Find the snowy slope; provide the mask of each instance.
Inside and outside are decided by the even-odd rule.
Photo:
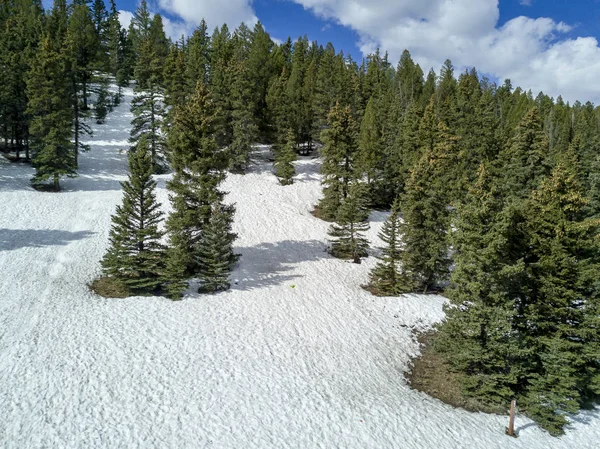
[[[230,176],[225,184],[229,201],[237,203],[236,230],[239,235],[236,251],[243,255],[230,292],[207,296],[192,293],[179,303],[160,298],[103,299],[90,293],[85,285],[99,275],[99,261],[106,248],[111,214],[121,198],[119,183],[126,175],[125,149],[129,131],[131,90],[126,92],[126,100],[95,132],[90,152],[81,157],[80,178],[64,181],[64,193],[38,193],[29,187],[31,168],[0,162],[0,274],[0,448],[78,447],[85,448],[469,448],[600,448],[600,410],[580,413],[563,438],[552,438],[522,417],[517,418],[518,440],[502,435],[508,418],[460,411],[408,388],[403,374],[417,349],[411,329],[424,329],[443,317],[441,297],[374,298],[360,288],[374,262],[373,257],[360,266],[333,259],[325,252],[327,225],[309,214],[320,194],[318,160],[307,158],[297,162],[298,176],[294,186],[280,187],[265,159],[265,147],[257,153],[257,165],[247,176]],[[386,214],[373,213],[370,237],[373,242]],[[159,197],[167,209],[166,175],[159,179]]]

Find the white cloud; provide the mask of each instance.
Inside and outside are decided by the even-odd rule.
[[[499,13],[498,0],[396,0],[392,2],[385,0],[293,0],[321,17],[351,28],[357,31],[361,40],[359,44],[362,51],[367,54],[378,47],[389,52],[392,61],[396,60],[404,49],[408,48],[416,61],[420,63],[426,72],[432,66],[437,69],[449,57],[458,68],[475,66],[481,72],[490,74],[500,79],[510,78],[514,84],[536,91],[542,90],[552,96],[562,95],[568,101],[576,100],[600,102],[600,49],[595,38],[588,37],[570,38],[564,34],[572,30],[568,25],[545,18],[532,19],[525,17],[517,17],[498,28]]]
[[[248,26],[252,27],[258,20],[251,6],[251,0],[158,0],[158,5],[161,10],[182,19],[189,28],[194,29],[199,23],[204,18],[211,29],[226,22],[231,30],[235,29],[241,22],[245,22]]]
[[[174,42],[180,39],[182,35],[187,37],[191,34],[196,26],[190,23],[174,20],[170,20],[169,18],[162,16],[163,26],[166,36],[171,38]]]
[[[119,10],[119,20],[121,27],[126,28],[126,30],[129,26],[133,17],[133,13],[129,11],[121,10]]]

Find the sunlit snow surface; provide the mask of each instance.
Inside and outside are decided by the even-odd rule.
[[[91,294],[85,285],[99,275],[99,262],[107,246],[110,217],[121,198],[119,182],[126,178],[126,154],[132,92],[128,89],[124,103],[101,125],[96,125],[90,152],[81,156],[80,177],[63,181],[64,191],[59,194],[35,192],[29,185],[32,168],[0,161],[0,448],[399,448],[558,448],[600,448],[600,411],[578,414],[564,438],[552,438],[524,418],[517,418],[518,440],[503,435],[508,418],[457,410],[408,387],[403,375],[418,347],[411,332],[442,319],[443,297],[411,295],[399,298],[374,298],[360,288],[374,263],[373,257],[359,265],[333,259],[326,253],[328,225],[309,214],[320,195],[318,159],[304,158],[296,163],[298,175],[294,186],[279,187],[268,162],[268,148],[258,147],[253,168],[246,176],[230,175],[226,182],[227,200],[236,203],[237,250],[242,256],[230,292],[209,296],[190,293],[182,302],[172,302],[163,298],[104,299]],[[369,237],[373,243],[386,215],[374,212]],[[167,210],[166,178],[161,176],[158,195]]]

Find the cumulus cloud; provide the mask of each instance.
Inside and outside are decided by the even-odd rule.
[[[179,18],[190,28],[195,28],[203,18],[211,28],[227,23],[231,30],[235,28],[243,21],[249,26],[253,26],[258,20],[251,6],[251,0],[158,0],[158,5],[161,10],[171,15]]]
[[[450,58],[458,68],[475,66],[481,72],[490,74],[500,79],[510,78],[515,85],[556,96],[560,94],[568,101],[576,100],[600,102],[600,78],[596,75],[600,69],[600,50],[597,40],[591,37],[570,38],[566,33],[572,31],[569,25],[546,18],[517,17],[498,27],[499,11],[498,0],[397,0],[393,2],[386,0],[293,0],[323,18],[351,28],[358,32],[361,40],[359,44],[363,53],[371,53],[377,46],[389,52],[392,60],[396,60],[406,47],[410,50],[415,60],[427,70],[431,67],[438,69],[446,58]]]
[[[133,13],[129,11],[121,10],[118,11],[119,15],[119,20],[121,27],[126,28],[126,30],[129,26],[133,17]]]

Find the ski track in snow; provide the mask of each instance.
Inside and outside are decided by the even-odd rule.
[[[36,192],[28,185],[33,169],[0,160],[0,273],[0,447],[9,448],[455,448],[591,449],[600,447],[600,410],[584,411],[575,417],[565,436],[553,439],[522,416],[517,417],[518,440],[503,435],[508,418],[458,410],[409,388],[403,376],[418,348],[411,330],[424,329],[443,318],[443,297],[410,295],[399,298],[376,298],[361,289],[375,260],[371,257],[360,266],[332,258],[326,253],[328,225],[309,214],[320,195],[318,159],[303,158],[296,163],[298,173],[294,186],[280,187],[265,159],[269,148],[259,147],[256,164],[247,176],[230,175],[224,185],[229,201],[236,203],[236,251],[242,255],[230,291],[216,295],[198,295],[191,291],[182,302],[172,302],[163,298],[104,299],[91,294],[85,285],[100,274],[99,262],[107,247],[110,217],[121,198],[120,183],[127,175],[125,150],[129,133],[131,89],[122,103],[95,132],[89,153],[82,154],[78,178],[63,181],[64,192],[57,194]],[[374,212],[369,237],[374,244],[386,213]],[[167,176],[160,176],[158,196],[168,210]]]

